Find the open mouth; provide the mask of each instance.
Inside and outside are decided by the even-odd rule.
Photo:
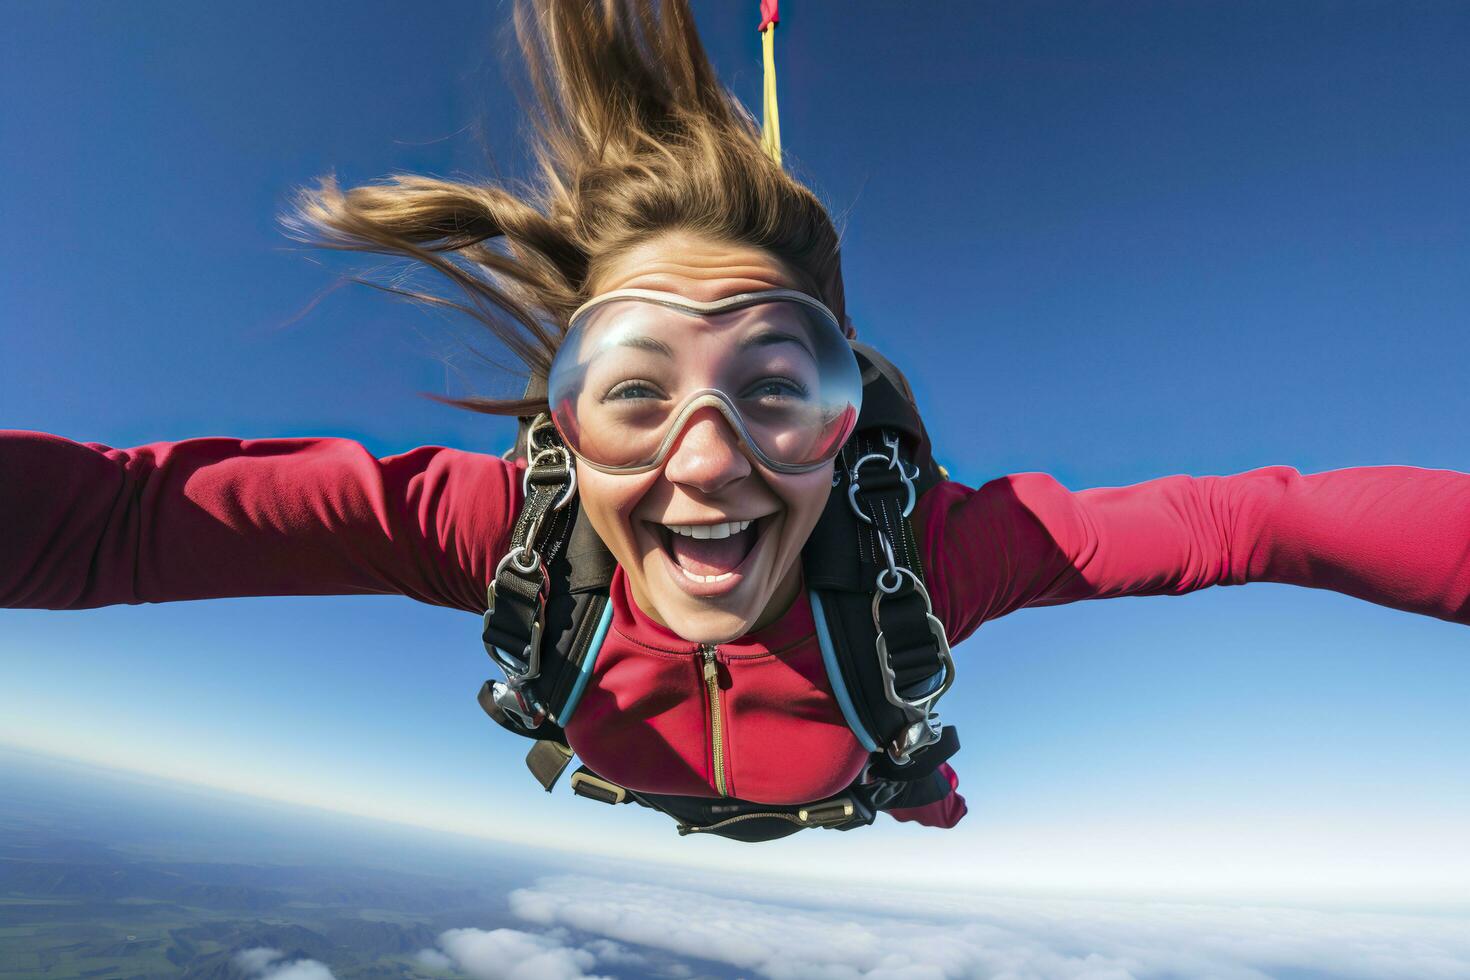
[[[650,523],[666,558],[678,573],[674,577],[696,594],[709,595],[719,594],[735,586],[741,578],[741,570],[755,549],[770,516],[757,519],[692,525]]]

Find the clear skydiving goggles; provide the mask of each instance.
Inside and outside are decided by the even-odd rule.
[[[547,386],[553,424],[578,459],[605,473],[642,473],[662,465],[690,418],[706,406],[718,410],[760,465],[779,473],[811,472],[833,458],[853,431],[861,405],[862,381],[856,358],[834,315],[819,300],[793,289],[773,289],[741,294],[712,302],[696,302],[672,293],[626,288],[597,296],[572,314],[567,334],[553,361]]]

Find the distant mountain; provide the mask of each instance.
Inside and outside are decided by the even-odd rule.
[[[276,908],[289,901],[285,892],[236,885],[211,884],[193,880],[185,874],[144,865],[94,864],[75,862],[40,862],[6,859],[0,861],[0,891],[32,898],[68,897],[89,900],[144,899],[210,909],[225,909],[257,911]]]

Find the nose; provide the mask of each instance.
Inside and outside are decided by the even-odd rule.
[[[664,473],[670,481],[710,494],[747,476],[752,472],[751,464],[742,451],[739,438],[723,415],[715,408],[707,406],[698,410],[687,421],[666,459]]]

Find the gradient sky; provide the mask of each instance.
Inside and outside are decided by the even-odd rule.
[[[1470,471],[1470,178],[1470,8],[1458,4],[1224,3],[880,4],[792,0],[778,38],[782,130],[790,165],[840,216],[850,308],[862,336],[888,352],[913,379],[941,460],[971,486],[1007,472],[1045,470],[1073,489],[1287,463],[1305,472],[1389,462]],[[1129,599],[1023,612],[985,627],[959,650],[960,681],[944,707],[966,742],[956,764],[972,813],[948,834],[888,824],[858,835],[814,834],[762,849],[677,838],[667,820],[540,792],[521,767],[522,744],[484,719],[472,697],[489,672],[474,617],[391,597],[259,598],[77,612],[0,611],[0,740],[229,788],[445,828],[729,866],[828,870],[1014,889],[1470,904],[1470,630],[1321,592],[1258,584],[1177,598]],[[297,249],[273,224],[291,189],[329,171],[354,184],[395,172],[523,174],[516,113],[502,72],[505,3],[110,4],[0,0],[0,150],[0,424],[118,446],[205,435],[354,437],[382,456],[429,443],[498,453],[508,427],[416,397],[443,388],[452,325],[365,288],[341,289],[288,325],[348,263]],[[748,104],[759,104],[755,3],[696,2],[701,31],[723,77]]]

